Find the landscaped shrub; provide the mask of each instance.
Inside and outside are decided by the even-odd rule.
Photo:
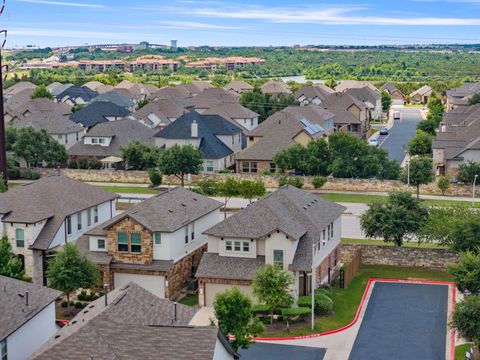
[[[198,191],[197,192],[206,196],[214,196],[218,194],[219,192],[219,183],[216,181],[212,179],[206,179],[202,180],[199,180],[195,182]]]
[[[278,181],[280,187],[285,185],[288,184],[296,187],[300,189],[302,188],[304,184],[301,176],[281,176]]]
[[[78,300],[81,301],[86,301],[88,300],[88,296],[86,290],[82,290],[78,296]]]
[[[148,173],[149,179],[153,186],[155,187],[159,187],[162,183],[162,175],[158,170],[151,168],[149,170],[148,168]]]
[[[80,302],[79,301],[75,303],[74,306],[74,307],[78,309],[82,309],[86,307],[87,305],[86,303]]]
[[[315,290],[315,295],[323,294],[327,296],[331,299],[332,299],[332,291],[330,287],[320,287]]]
[[[264,304],[253,304],[251,310],[251,311],[253,315],[262,314],[266,314],[266,315],[270,314],[270,307]]]
[[[314,310],[316,315],[324,315],[329,314],[332,312],[333,308],[333,302],[327,295],[323,294],[319,294],[315,295],[315,308]]]
[[[91,169],[100,169],[104,166],[103,165],[99,160],[94,159],[89,161],[88,166]]]
[[[68,302],[66,301],[62,301],[61,303],[61,307],[64,308],[66,308],[68,306]]]
[[[295,317],[297,316],[301,317],[312,314],[311,313],[311,309],[310,308],[302,307],[292,307],[288,308],[283,308],[281,309],[281,313],[283,317]]]
[[[89,161],[86,159],[80,159],[78,162],[78,168],[81,169],[88,169],[89,167]]]
[[[77,169],[78,167],[77,161],[75,160],[69,160],[67,164],[67,167],[70,169]]]
[[[327,182],[327,178],[322,176],[314,176],[312,179],[312,184],[316,190],[320,188]]]
[[[22,171],[22,176],[24,179],[35,180],[39,179],[41,176],[41,174],[40,173],[30,169],[26,169]]]
[[[300,296],[297,302],[298,306],[302,307],[306,307],[310,308],[311,306],[311,296]]]
[[[227,169],[225,168],[221,170],[218,170],[218,173],[223,174],[229,174],[233,172],[231,169]]]

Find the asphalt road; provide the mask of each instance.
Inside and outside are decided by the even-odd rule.
[[[388,135],[380,135],[378,139],[380,147],[386,149],[389,154],[389,159],[398,161],[401,164],[405,156],[405,148],[410,139],[415,135],[417,125],[422,119],[421,115],[419,110],[414,108],[400,108],[395,110],[401,111],[401,120],[395,120],[394,125],[390,130]]]

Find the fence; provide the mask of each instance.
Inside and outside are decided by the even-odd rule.
[[[350,262],[344,264],[344,265],[340,271],[340,288],[347,288],[350,283],[359,269],[361,264],[362,256],[362,249],[356,249],[351,258]]]

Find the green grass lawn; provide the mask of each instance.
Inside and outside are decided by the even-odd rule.
[[[377,277],[381,278],[402,279],[417,279],[428,280],[449,281],[453,280],[452,276],[446,272],[431,270],[423,268],[416,268],[385,266],[362,266],[360,270],[346,289],[333,288],[333,305],[334,315],[327,317],[321,317],[316,319],[313,333],[329,331],[337,329],[347,325],[354,319],[355,315],[369,278]],[[265,337],[290,336],[297,336],[311,334],[310,326],[305,328],[291,328],[290,332],[285,331],[275,332],[269,332],[261,335]]]
[[[356,244],[365,245],[388,246],[395,246],[393,243],[389,242],[388,243],[381,240],[362,239],[346,238],[342,238],[342,244]],[[427,248],[442,249],[448,248],[445,246],[439,245],[432,243],[406,242],[401,246],[406,247]]]
[[[465,360],[465,357],[466,351],[470,350],[471,346],[471,344],[467,343],[465,344],[459,345],[455,347],[455,360]]]
[[[198,305],[198,295],[196,294],[190,294],[188,295],[187,295],[178,302],[181,303],[181,304],[194,307]]]
[[[113,186],[99,185],[96,187],[98,187],[104,190],[115,193],[136,194],[157,194],[160,192],[157,190],[145,187],[137,186]]]

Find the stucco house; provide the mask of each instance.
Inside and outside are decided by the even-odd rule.
[[[292,291],[294,297],[311,294],[311,285],[312,267],[315,268],[314,283],[316,288],[323,283],[328,283],[339,268],[340,261],[341,215],[345,210],[343,206],[324,200],[309,192],[287,185],[213,226],[204,232],[208,237],[208,252],[204,254],[195,276],[199,279],[199,305],[211,307],[217,294],[235,285],[254,299],[251,285],[254,274],[266,264],[275,264],[286,270],[290,271],[294,278],[294,284]]]
[[[19,257],[24,265],[26,275],[32,278],[34,284],[46,284],[45,271],[48,261],[53,255],[58,247],[68,242],[75,242],[84,232],[113,217],[116,211],[115,199],[119,196],[88,184],[63,176],[47,176],[31,183],[16,187],[0,195],[0,233],[7,236],[12,247],[13,254]]]
[[[197,309],[160,298],[133,282],[129,282],[123,286],[94,301],[68,324],[58,331],[53,337],[31,356],[30,360],[140,359],[147,360],[167,359],[188,360],[194,359],[211,360],[235,360],[240,357],[232,348],[227,340],[217,327],[206,324],[196,325]]]
[[[0,359],[5,360],[24,360],[41,347],[48,339],[54,335],[57,329],[55,322],[55,300],[63,294],[59,291],[36,285],[27,282],[6,277],[0,275]]]
[[[219,210],[223,203],[179,187],[155,196],[87,232],[79,241],[79,246],[102,270],[104,283],[110,284],[111,288],[118,289],[132,280],[157,296],[164,298],[177,299],[187,284],[187,280],[191,279],[207,246],[207,238],[202,232],[219,222],[221,217]]]

